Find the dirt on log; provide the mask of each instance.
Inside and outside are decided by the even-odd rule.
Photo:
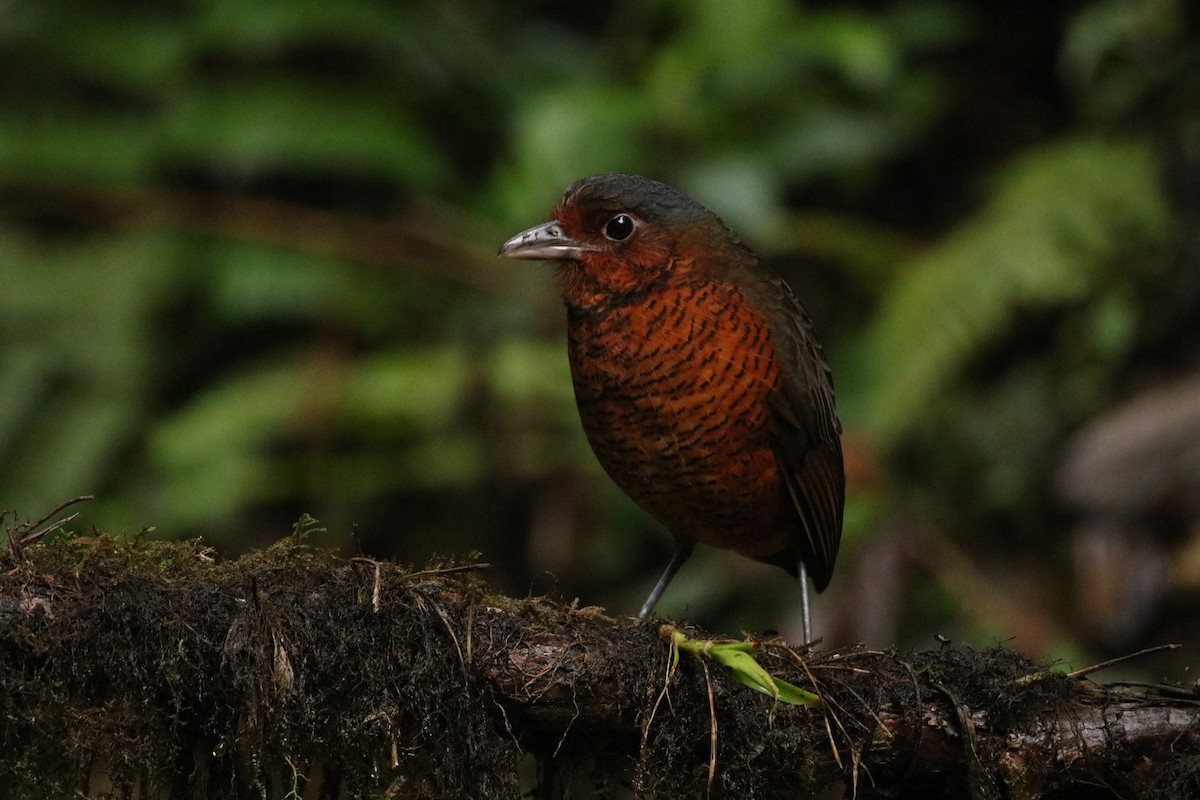
[[[820,695],[820,707],[788,705],[745,687],[717,663],[674,653],[658,622],[639,622],[540,598],[518,600],[494,595],[472,565],[434,564],[420,570],[313,550],[298,535],[236,560],[221,560],[200,543],[125,542],[62,535],[0,554],[0,797],[102,796],[152,798],[296,797],[513,798],[530,789],[538,796],[795,798],[809,796],[1003,798],[1200,797],[1200,696],[1184,687],[1104,685],[1054,671],[1001,648],[979,651],[953,644],[913,655],[864,650],[812,651],[764,641],[754,656],[772,675]],[[709,635],[685,628],[692,640]]]

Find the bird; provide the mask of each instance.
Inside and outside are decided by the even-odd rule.
[[[801,581],[803,635],[812,642],[808,579],[819,593],[830,583],[842,531],[845,476],[832,376],[810,318],[785,282],[769,270],[720,217],[683,192],[649,177],[613,172],[580,179],[566,189],[547,222],[520,232],[502,244],[499,256],[555,262],[567,317],[568,358],[581,425],[599,463],[619,488],[669,532],[676,542],[673,556],[637,615],[646,618],[697,544],[726,549],[783,569]]]

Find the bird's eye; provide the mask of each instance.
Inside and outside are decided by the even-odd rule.
[[[611,240],[616,241],[621,241],[626,239],[633,233],[635,226],[634,220],[628,214],[618,214],[609,220],[606,224],[604,230],[605,236]]]

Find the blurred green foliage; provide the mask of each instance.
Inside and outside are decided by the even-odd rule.
[[[232,550],[280,537],[303,511],[324,520],[330,543],[419,561],[431,553],[481,551],[509,591],[550,589],[631,610],[668,549],[663,536],[603,478],[577,428],[551,269],[493,259],[505,236],[544,219],[564,186],[581,175],[610,170],[641,171],[680,186],[719,212],[791,282],[817,321],[838,382],[852,483],[843,561],[823,614],[830,638],[921,639],[937,626],[969,635],[1007,631],[1042,653],[1088,646],[1063,583],[1070,527],[1049,483],[1071,432],[1136,391],[1197,367],[1200,53],[1195,10],[1183,0],[1096,0],[1025,7],[949,0],[819,3],[662,0],[565,7],[532,2],[86,2],[13,0],[0,11],[0,507],[35,517],[72,495],[97,494],[84,518],[107,531],[198,536]],[[795,590],[788,580],[724,555],[705,555],[683,572],[663,608],[723,625],[791,629]],[[995,620],[955,595],[978,579],[1037,599]]]
[[[1110,288],[1107,274],[1119,267],[1152,270],[1162,261],[1158,254],[1129,263],[1142,248],[1163,242],[1169,214],[1158,185],[1155,158],[1147,144],[1076,138],[1027,153],[1007,165],[986,203],[960,228],[908,262],[884,298],[869,336],[869,363],[874,367],[875,392],[867,398],[878,434],[887,441],[901,434],[941,392],[953,391],[952,381],[968,358],[980,352],[987,340],[1012,329],[1017,312],[1103,299]],[[1125,328],[1112,337],[1099,334],[1080,345],[1097,349],[1099,357],[1123,357],[1129,331]]]

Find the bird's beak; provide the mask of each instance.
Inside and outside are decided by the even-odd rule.
[[[583,252],[596,249],[590,245],[567,236],[558,221],[552,221],[524,231],[512,237],[501,246],[498,255],[521,259],[548,260],[569,260],[578,259]]]

